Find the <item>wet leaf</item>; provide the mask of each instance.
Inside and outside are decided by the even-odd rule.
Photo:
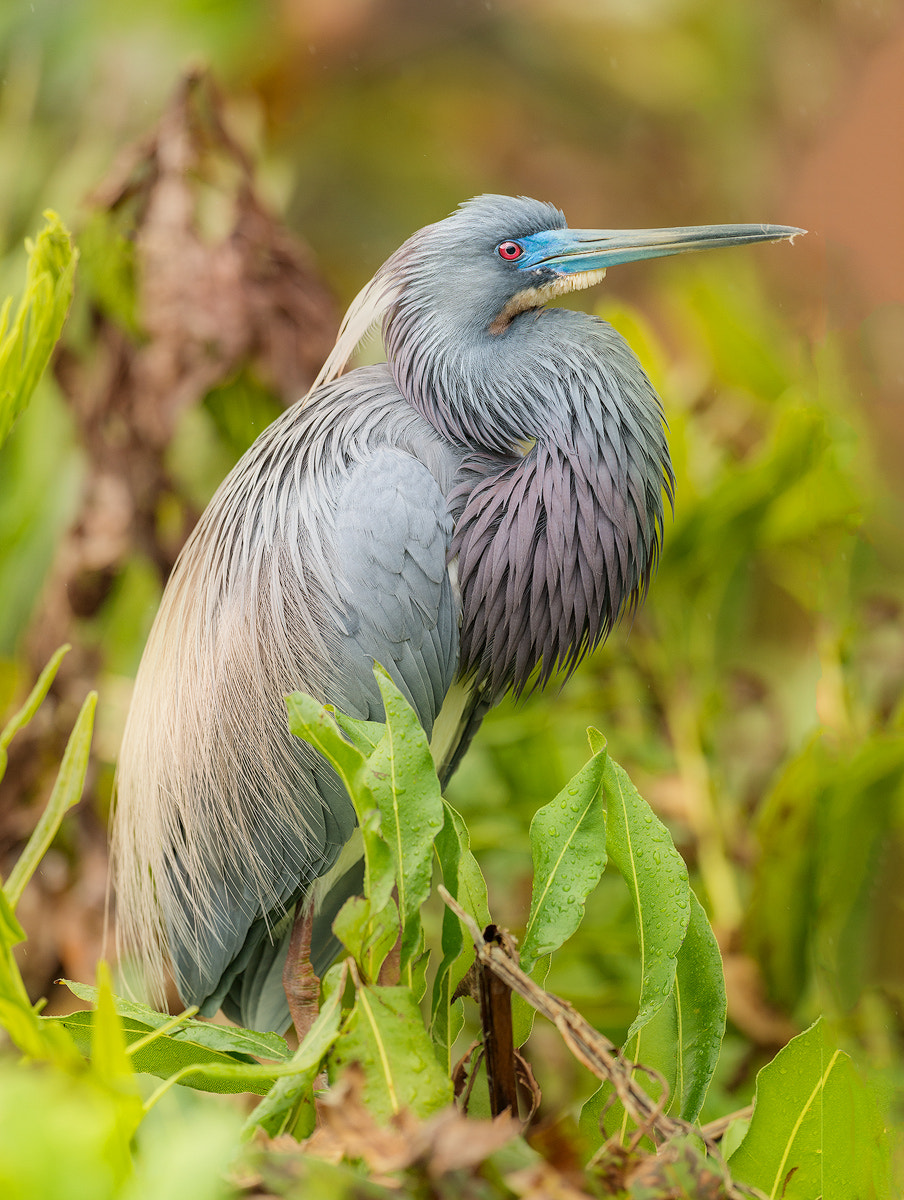
[[[583,918],[585,900],[599,881],[606,864],[606,818],[602,781],[607,758],[604,742],[590,761],[549,804],[538,810],[531,823],[530,836],[534,868],[531,908],[521,949],[521,966],[529,974],[537,959],[556,951],[575,931]]]
[[[248,1064],[223,1051],[213,1050],[189,1038],[161,1034],[153,1027],[130,1017],[120,1017],[126,1045],[130,1048],[141,1043],[130,1055],[135,1071],[150,1074],[164,1080],[173,1080],[194,1089],[220,1093],[253,1092],[264,1095],[276,1080],[278,1068]],[[68,1015],[40,1018],[49,1030],[63,1029],[69,1033],[84,1056],[88,1059],[92,1052],[92,1031],[94,1027],[94,1012],[80,1011]]]
[[[452,1070],[451,1049],[463,1022],[461,1002],[451,1005],[452,997],[459,983],[474,959],[472,945],[459,920],[448,907],[444,907],[441,940],[442,957],[434,981],[431,1010],[431,1031],[448,1073]],[[444,822],[434,844],[443,875],[443,883],[450,893],[475,920],[481,929],[490,923],[486,882],[470,847],[468,830],[461,815],[443,800]]]
[[[386,717],[385,733],[368,758],[369,781],[381,813],[381,833],[389,847],[395,864],[402,933],[400,966],[405,979],[420,944],[420,905],[429,897],[432,873],[434,842],[443,825],[443,815],[441,791],[426,735],[415,713],[386,672],[377,665],[375,675],[383,700]]]
[[[788,1044],[757,1076],[754,1110],[746,1136],[730,1158],[729,1165],[735,1180],[758,1188],[771,1200],[809,1200],[818,1195],[837,1200],[879,1200],[889,1194],[889,1150],[872,1096],[854,1068],[850,1057],[834,1045],[822,1018]]]
[[[290,730],[316,748],[334,768],[352,800],[362,833],[365,864],[365,893],[370,901],[372,914],[375,915],[388,905],[395,880],[394,862],[387,843],[380,835],[380,812],[371,786],[374,778],[364,754],[344,737],[337,722],[325,706],[304,693],[294,693],[287,698]]]
[[[634,909],[638,937],[642,980],[639,1008],[627,1036],[634,1059],[643,1058],[641,1030],[672,993],[678,954],[684,940],[690,916],[690,892],[686,867],[674,845],[667,829],[640,795],[623,769],[609,757],[606,762],[603,777],[607,806],[607,847],[610,857],[627,884]]]
[[[364,1101],[377,1120],[385,1121],[407,1108],[419,1116],[426,1116],[440,1109],[452,1100],[452,1084],[447,1074],[440,1066],[417,1004],[408,988],[362,985],[357,988],[355,1003],[343,1026],[342,1033],[330,1056],[330,1078],[335,1079],[347,1063],[359,1062],[365,1072]]]
[[[628,1032],[624,1052],[627,1059],[660,1071],[669,1089],[670,1106],[691,1109],[701,1103],[717,1061],[725,1015],[724,987],[718,950],[706,918],[689,889],[687,870],[666,829],[617,763],[607,758],[603,774],[607,808],[607,848],[631,895],[639,944],[641,975],[640,1007]],[[630,1118],[605,1082],[584,1105],[580,1124],[590,1138],[598,1139],[600,1118],[605,1109],[606,1133],[626,1135]],[[695,929],[686,950],[685,943],[692,911]]]

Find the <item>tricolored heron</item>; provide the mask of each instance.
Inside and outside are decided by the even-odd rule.
[[[385,263],[352,304],[325,368],[308,395],[266,429],[222,484],[182,552],[165,592],[139,671],[119,764],[114,849],[120,939],[139,951],[158,987],[168,959],[182,1000],[256,1028],[283,1030],[290,1020],[281,978],[296,903],[313,905],[311,962],[320,975],[338,950],[330,921],[361,881],[351,802],[321,758],[288,731],[284,696],[301,689],[360,719],[383,718],[372,663],[381,662],[413,706],[432,742],[440,776],[447,779],[489,707],[505,693],[571,670],[645,592],[662,542],[664,505],[674,486],[660,402],[634,353],[610,325],[585,313],[545,307],[556,296],[597,283],[610,265],[695,250],[790,238],[802,230],[775,225],[734,225],[635,231],[571,230],[556,207],[530,199],[484,194],[415,234]],[[387,363],[340,374],[359,339],[381,318]]]

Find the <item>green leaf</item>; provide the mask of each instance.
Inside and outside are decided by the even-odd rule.
[[[364,967],[368,978],[375,979],[382,964],[395,944],[399,934],[399,916],[395,903],[391,901],[377,914],[373,914],[370,899],[354,895],[347,900],[333,921],[333,931],[356,961]]]
[[[5,1200],[126,1200],[139,1200],[139,1195],[127,1182],[123,1188],[111,1151],[118,1142],[119,1098],[97,1082],[78,1058],[78,1071],[29,1069],[6,1053],[0,1059],[0,1190]],[[172,1193],[165,1191],[155,1194],[171,1200]],[[141,1192],[141,1200],[151,1200],[149,1193]]]
[[[107,1158],[118,1181],[124,1181],[131,1172],[130,1144],[144,1114],[144,1110],[120,1018],[116,1012],[107,964],[102,961],[97,967],[98,989],[98,1000],[92,1023],[90,1065],[92,1073],[99,1083],[116,1096],[115,1136],[108,1142]]]
[[[237,1189],[226,1178],[229,1166],[235,1160],[242,1114],[233,1106],[221,1104],[211,1105],[199,1096],[196,1104],[188,1106],[183,1095],[178,1105],[157,1120],[146,1120],[140,1128],[134,1176],[127,1189],[116,1196],[118,1200],[235,1200]],[[87,1200],[100,1200],[95,1192],[83,1192]],[[63,1198],[65,1193],[49,1191],[41,1194]]]
[[[747,1134],[728,1162],[735,1180],[759,1188],[771,1200],[810,1200],[818,1195],[836,1200],[879,1200],[889,1194],[889,1147],[873,1099],[847,1054],[834,1046],[822,1019],[790,1042],[757,1076],[754,1110]]]
[[[206,1021],[186,1018],[167,1034],[175,1040],[189,1041],[210,1049],[233,1055],[240,1055],[250,1061],[250,1056],[284,1062],[289,1060],[290,1052],[285,1039],[274,1033],[216,1024]],[[143,1004],[115,996],[113,1000],[116,1012],[122,1017],[129,1017],[153,1030],[173,1023],[171,1014],[161,1013]],[[93,1004],[97,1004],[98,988],[63,978],[62,983],[78,998]]]
[[[430,894],[434,842],[443,825],[442,796],[427,737],[415,713],[384,669],[376,665],[375,675],[383,700],[386,717],[385,734],[368,759],[371,787],[381,812],[381,832],[389,847],[395,864],[402,933],[400,964],[403,978],[408,978],[409,967],[420,946],[420,907]]]
[[[672,994],[678,955],[686,934],[690,913],[690,891],[686,866],[675,848],[668,831],[636,789],[623,768],[608,757],[604,768],[603,779],[607,803],[607,849],[610,857],[627,884],[634,909],[639,946],[642,983],[639,1010],[627,1034],[627,1040],[636,1039],[631,1057],[642,1061],[641,1031]]]
[[[72,247],[69,235],[56,214],[48,210],[43,214],[48,226],[39,233],[34,243],[27,239],[28,260],[25,291],[11,329],[9,325],[10,300],[6,301],[0,312],[0,446],[5,441],[16,419],[27,405],[47,365],[62,328],[71,301],[77,253]]]
[[[702,906],[691,890],[689,926],[677,960],[673,999],[677,1026],[675,1043],[677,1055],[673,1101],[669,1108],[688,1121],[696,1122],[718,1062],[725,1028],[727,1005],[721,954],[714,934]]]
[[[322,754],[333,767],[351,798],[362,833],[365,865],[365,893],[370,900],[374,914],[380,912],[389,902],[395,881],[395,871],[390,849],[380,835],[380,812],[370,784],[375,778],[363,753],[344,737],[340,728],[330,711],[311,696],[298,692],[286,698],[291,732],[307,741]]]
[[[704,910],[691,891],[691,915],[687,933],[677,959],[675,981],[669,998],[644,1027],[642,1064],[659,1072],[669,1089],[669,1100],[665,1110],[692,1122],[697,1119],[719,1059],[726,1018],[726,998],[720,951]],[[617,1098],[606,1107],[613,1094],[609,1084],[602,1084],[584,1105],[579,1122],[587,1138],[598,1139],[600,1119],[605,1108],[607,1129],[625,1128],[626,1114]],[[649,1076],[641,1076],[641,1085],[655,1099],[660,1099],[660,1090]]]
[[[347,976],[347,964],[341,963],[331,967],[323,981],[321,1005],[317,1018],[289,1063],[292,1073],[278,1079],[247,1120],[243,1130],[244,1136],[250,1136],[256,1127],[262,1127],[272,1138],[292,1127],[299,1108],[312,1098],[313,1084],[323,1068],[325,1059],[339,1035],[342,1016],[341,1004]]]
[[[97,694],[92,691],[86,698],[69,739],[50,798],[24,850],[17,861],[4,886],[3,890],[12,907],[16,906],[27,884],[53,840],[66,812],[80,800],[88,764]]]
[[[452,1072],[451,1049],[463,1022],[461,1000],[451,1007],[452,995],[474,959],[471,941],[458,918],[448,907],[444,907],[441,936],[442,958],[435,977],[432,996],[430,1030],[448,1074]],[[485,928],[490,922],[486,881],[471,850],[467,826],[459,813],[443,800],[444,823],[435,841],[435,848],[442,872],[444,885],[450,893],[475,920],[480,928]]]
[[[73,1069],[80,1065],[80,1058],[71,1038],[61,1029],[49,1028],[30,1001],[13,953],[13,947],[26,939],[4,891],[0,888],[0,1027],[4,1028],[15,1045],[29,1058],[53,1062],[66,1068]]]
[[[385,722],[368,721],[352,718],[336,710],[334,706],[328,705],[327,709],[332,715],[341,730],[356,748],[367,757],[374,750],[381,740],[385,733]]]
[[[627,1059],[659,1070],[670,1090],[669,1109],[698,1110],[716,1065],[725,1018],[725,1001],[719,952],[705,916],[689,888],[687,870],[666,829],[634,787],[624,770],[610,758],[604,763],[603,780],[607,803],[607,847],[610,857],[629,887],[640,949],[641,987],[639,1010],[628,1032],[624,1052]],[[585,1102],[579,1123],[588,1137],[598,1139],[600,1118],[605,1109],[607,1132],[627,1132],[629,1117],[606,1082]],[[692,913],[694,928],[689,944],[684,948]]]
[[[586,898],[598,883],[606,864],[606,819],[602,783],[607,754],[604,743],[584,767],[549,804],[538,810],[531,823],[530,834],[534,871],[531,907],[521,951],[521,967],[529,973],[537,959],[556,951],[577,929],[583,917]]]
[[[131,1017],[120,1017],[127,1048],[136,1047],[130,1055],[135,1071],[149,1074],[199,1090],[229,1094],[247,1092],[266,1094],[279,1074],[285,1073],[285,1064],[270,1066],[245,1063],[229,1054],[211,1049],[187,1038],[158,1033],[156,1029]],[[65,1015],[39,1018],[48,1030],[67,1030],[86,1059],[90,1056],[94,1014],[88,1010]]]
[[[62,659],[71,647],[67,644],[58,649],[45,667],[22,707],[15,713],[0,733],[0,780],[4,775],[8,759],[7,748],[15,734],[28,724],[43,701],[55,677]]]
[[[425,1029],[420,1011],[408,987],[358,986],[354,1005],[346,1020],[329,1059],[330,1078],[334,1080],[346,1065],[357,1061],[365,1071],[364,1101],[376,1118],[385,1121],[405,1108],[424,1118],[452,1101],[452,1083],[438,1062],[430,1038]]]

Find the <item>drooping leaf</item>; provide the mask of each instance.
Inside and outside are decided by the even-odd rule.
[[[690,913],[690,892],[686,867],[666,828],[638,792],[622,767],[608,757],[603,774],[607,806],[607,848],[610,857],[627,884],[634,908],[641,968],[641,993],[638,1012],[628,1032],[627,1041],[632,1041],[671,995],[679,953],[687,930]],[[634,1059],[643,1058],[640,1040],[632,1045]]]
[[[661,1074],[669,1091],[669,1099],[664,1111],[692,1122],[697,1119],[719,1059],[726,1018],[726,997],[720,952],[707,917],[695,895],[690,892],[691,914],[687,933],[677,958],[675,979],[670,996],[643,1028],[643,1055],[638,1061]],[[625,1127],[626,1116],[622,1106],[608,1084],[602,1084],[584,1105],[579,1122],[589,1140],[597,1140],[604,1111],[607,1133]],[[646,1091],[657,1100],[661,1090],[650,1076],[640,1075],[639,1081]]]
[[[285,1039],[275,1033],[258,1031],[235,1026],[226,1026],[187,1017],[167,1033],[172,1039],[189,1041],[212,1050],[244,1057],[246,1061],[252,1061],[252,1057],[284,1062],[292,1056]],[[158,1012],[146,1005],[113,995],[115,1010],[122,1017],[128,1017],[152,1030],[172,1023],[173,1018],[168,1014]],[[99,991],[96,987],[64,978],[61,982],[77,997],[92,1004],[96,1004]]]
[[[420,907],[430,893],[434,842],[443,825],[441,790],[426,735],[415,713],[383,668],[376,666],[375,675],[383,700],[386,717],[386,732],[368,759],[371,788],[380,809],[382,835],[389,846],[395,863],[402,933],[400,964],[404,979],[420,942]]]
[[[520,955],[520,965],[540,986],[544,986],[551,964],[551,956],[577,929],[583,917],[586,898],[598,883],[606,866],[606,818],[602,781],[607,755],[605,740],[597,730],[588,730],[593,757],[551,802],[538,810],[531,823],[530,837],[534,871],[531,906]],[[524,1045],[531,1032],[536,1011],[520,997],[513,996],[513,1033],[516,1045]]]
[[[447,906],[443,913],[441,940],[442,956],[434,981],[431,1008],[431,1032],[447,1071],[451,1072],[451,1048],[463,1022],[461,1003],[451,1008],[452,995],[473,960],[473,950],[458,918]],[[444,885],[450,893],[475,920],[481,929],[490,923],[486,882],[470,848],[468,831],[462,816],[444,800],[444,824],[435,841],[435,848],[442,872]]]
[[[727,1005],[721,954],[710,924],[700,903],[691,890],[689,926],[678,956],[673,994],[677,1025],[675,1042],[677,1062],[671,1110],[689,1122],[697,1120],[718,1062],[725,1028]]]
[[[725,1011],[720,959],[707,920],[690,892],[687,870],[666,829],[634,787],[623,768],[609,758],[602,773],[607,805],[607,850],[627,885],[633,905],[640,952],[641,992],[638,1011],[627,1034],[625,1057],[660,1071],[668,1087],[671,1111],[690,1109],[702,1101],[717,1060]],[[629,1117],[606,1082],[585,1102],[580,1123],[587,1137],[598,1138],[600,1117],[605,1112],[606,1134],[627,1133]],[[689,947],[683,950],[692,912],[695,928]],[[687,956],[679,977],[682,952]],[[699,969],[705,973],[698,980],[694,973]]]
[[[179,1076],[177,1082],[198,1090],[225,1093],[252,1092],[265,1095],[277,1077],[278,1067],[252,1065],[221,1051],[216,1051],[188,1039],[159,1033],[152,1027],[131,1017],[120,1017],[125,1041],[128,1049],[140,1042],[140,1047],[130,1054],[135,1071],[150,1074],[164,1080]],[[86,1010],[66,1015],[40,1018],[45,1027],[52,1030],[66,1030],[72,1037],[84,1057],[89,1059],[92,1049],[91,1038],[94,1014]]]
[[[371,903],[373,914],[379,913],[388,904],[395,880],[394,864],[388,845],[379,834],[380,812],[371,787],[372,773],[368,770],[367,759],[359,749],[344,737],[337,722],[328,709],[304,693],[294,693],[287,698],[290,730],[296,735],[303,738],[322,754],[333,767],[351,798],[362,833],[365,865],[365,892]]]
[[[835,1047],[822,1018],[788,1044],[757,1076],[754,1110],[746,1136],[728,1161],[735,1180],[758,1188],[771,1200],[810,1200],[818,1196],[842,1200],[878,1200],[889,1195],[889,1151],[882,1124],[871,1095],[846,1053]]]
[[[445,1106],[452,1100],[452,1083],[438,1062],[419,1009],[409,988],[363,985],[358,987],[354,1005],[330,1054],[329,1069],[331,1079],[335,1079],[347,1063],[358,1062],[365,1071],[364,1102],[377,1119],[383,1121],[407,1108],[418,1116],[425,1117]]]

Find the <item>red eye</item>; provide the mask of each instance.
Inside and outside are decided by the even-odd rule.
[[[509,240],[499,244],[496,249],[498,255],[505,260],[510,261],[517,259],[523,254],[523,248],[519,243]]]

